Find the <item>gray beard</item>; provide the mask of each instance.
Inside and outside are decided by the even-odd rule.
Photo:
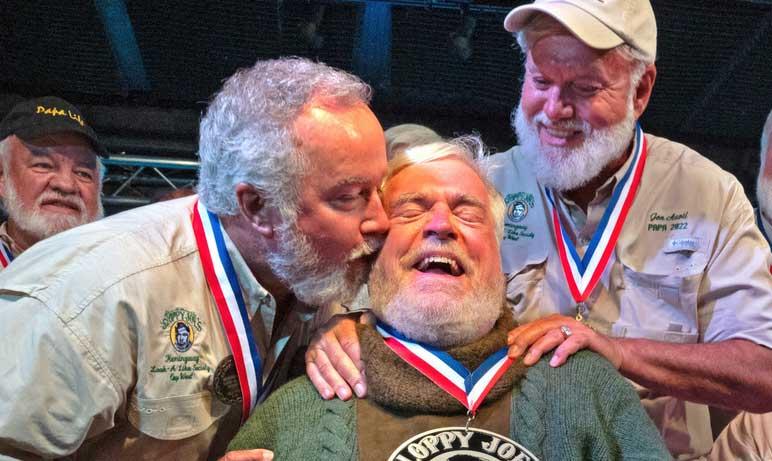
[[[470,292],[462,293],[443,293],[432,287],[410,286],[400,286],[400,282],[386,274],[382,266],[375,262],[368,284],[371,307],[376,317],[397,330],[411,340],[437,347],[444,348],[468,344],[479,339],[490,331],[500,315],[504,300],[504,277],[495,277],[491,280],[478,281]]]
[[[375,251],[381,246],[378,239],[367,241],[365,245],[356,248],[341,262],[337,264],[323,261],[308,237],[297,228],[296,219],[286,217],[276,231],[279,238],[278,249],[267,256],[266,261],[271,271],[284,282],[301,302],[316,307],[326,306],[334,302],[347,303],[354,299],[359,289],[367,279],[369,272],[369,265],[363,257]]]
[[[570,122],[571,126],[581,127],[585,135],[585,143],[575,148],[564,148],[541,145],[535,121],[527,120],[519,104],[515,110],[514,123],[520,146],[520,152],[532,166],[537,179],[543,186],[560,191],[570,191],[585,185],[598,176],[605,167],[625,153],[634,134],[635,120],[631,98],[628,105],[627,117],[616,124],[602,129],[593,129],[585,122],[574,120]],[[540,114],[533,118],[539,118]]]

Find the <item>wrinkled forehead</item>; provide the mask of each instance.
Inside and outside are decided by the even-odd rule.
[[[384,184],[383,191],[384,206],[388,209],[395,207],[410,201],[443,201],[451,204],[461,202],[473,204],[485,208],[489,206],[489,200],[485,184],[476,171],[465,161],[456,157],[447,157],[439,159],[407,165],[388,177]]]

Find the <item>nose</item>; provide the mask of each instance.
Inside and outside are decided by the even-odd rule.
[[[430,217],[423,230],[424,238],[436,238],[442,240],[457,239],[457,233],[451,220],[452,211],[450,209],[447,205],[438,203],[430,211]]]
[[[544,112],[550,120],[554,121],[573,118],[574,114],[573,106],[564,93],[560,87],[555,86],[548,91],[547,98],[545,105]]]
[[[377,191],[374,190],[368,202],[367,208],[365,212],[365,217],[360,226],[360,230],[363,235],[376,234],[385,234],[389,228],[389,221],[384,210],[380,197]]]
[[[74,194],[78,191],[77,184],[77,180],[74,173],[64,170],[60,170],[54,174],[49,182],[49,187],[63,194]]]

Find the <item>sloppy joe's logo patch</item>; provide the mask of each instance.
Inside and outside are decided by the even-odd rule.
[[[196,313],[182,308],[177,308],[166,311],[161,321],[161,328],[167,331],[172,346],[177,352],[182,353],[187,352],[193,345],[199,332],[202,330],[203,323],[198,317]]]
[[[527,216],[529,209],[535,206],[533,194],[523,192],[519,192],[514,194],[507,194],[505,201],[507,208],[507,218],[512,222],[520,222]]]
[[[391,454],[387,461],[533,461],[539,461],[536,457],[516,442],[499,434],[476,428],[450,427],[436,429],[419,434],[407,440]]]

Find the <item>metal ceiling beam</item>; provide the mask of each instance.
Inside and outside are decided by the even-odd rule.
[[[515,2],[508,2],[500,1],[489,4],[467,0],[380,0],[376,2],[369,0],[337,0],[333,3],[383,3],[395,6],[403,6],[430,9],[464,9],[471,12],[483,12],[503,14],[505,15],[515,7],[523,4],[532,3],[528,0],[524,0]],[[505,3],[511,3],[509,6]]]
[[[137,41],[133,29],[132,23],[123,0],[94,0],[97,9],[103,24],[126,89],[132,91],[148,91],[150,87]]]
[[[391,6],[390,2],[369,1],[364,4],[357,36],[357,42],[354,48],[353,67],[354,72],[372,85],[379,88],[388,88],[390,84],[391,58],[391,33],[392,25]]]

